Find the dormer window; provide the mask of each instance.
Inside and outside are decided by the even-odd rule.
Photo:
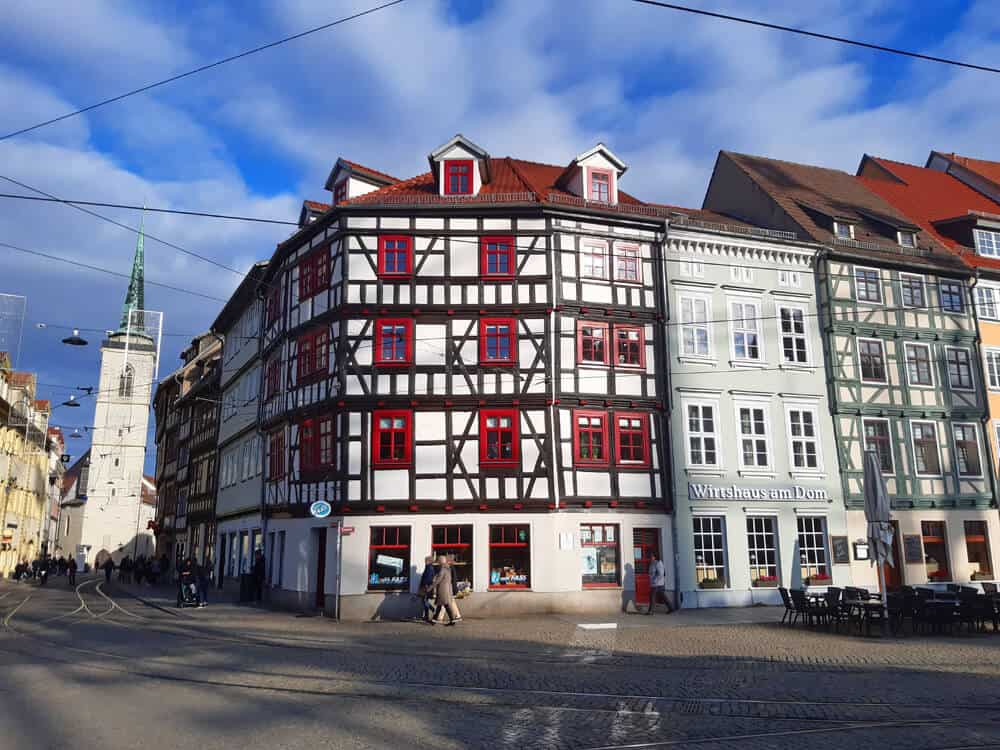
[[[851,223],[840,221],[834,221],[834,235],[839,239],[854,239],[854,227]]]
[[[472,174],[473,164],[472,160],[446,160],[444,166],[444,191],[445,195],[467,195],[472,194],[473,179]]]
[[[898,231],[897,233],[899,246],[906,248],[916,248],[917,245],[916,240],[916,233],[911,231]]]
[[[976,229],[974,233],[975,237],[975,245],[977,253],[983,256],[992,257],[1000,257],[1000,231],[996,230]]]
[[[598,170],[590,169],[589,200],[607,203],[611,202],[611,183],[612,177],[610,171]]]

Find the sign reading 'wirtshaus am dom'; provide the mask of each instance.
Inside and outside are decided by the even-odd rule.
[[[804,487],[800,485],[796,485],[781,487],[746,487],[732,484],[723,486],[689,483],[688,488],[689,500],[760,500],[791,501],[804,500],[827,501],[831,499],[826,489],[815,487]]]

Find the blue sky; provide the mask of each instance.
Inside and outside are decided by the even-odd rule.
[[[1000,160],[996,137],[1000,78],[615,0],[483,1],[409,0],[399,6],[0,144],[0,172],[63,197],[295,219],[302,198],[327,200],[323,180],[339,155],[403,177],[426,170],[426,154],[459,131],[495,154],[562,164],[602,139],[631,165],[622,186],[642,199],[699,206],[717,151],[722,148],[854,170],[864,152],[922,164],[931,148]],[[37,0],[10,8],[1,27],[0,132],[10,131],[172,74],[369,7],[375,0],[144,4],[91,0],[71,6],[57,0]],[[951,0],[923,3],[868,0],[691,1],[694,6],[1000,66],[1000,16],[991,3]],[[96,384],[98,349],[62,347],[63,325],[102,329],[116,325],[126,281],[23,256],[0,247],[0,291],[29,297],[21,367],[38,372],[40,382],[71,386]],[[135,236],[63,206],[0,199],[0,240],[128,272]],[[286,228],[162,215],[146,217],[149,233],[239,269],[270,255]],[[166,313],[161,375],[172,370],[188,337],[210,326],[220,304],[149,286],[146,306]],[[147,278],[225,298],[237,286],[238,276],[147,240]],[[56,410],[53,423],[89,424],[92,409]],[[61,403],[71,391],[45,385],[40,394]],[[131,212],[106,210],[107,216],[136,224]],[[70,449],[78,455],[87,441],[73,441]],[[1,182],[0,192],[21,192]]]

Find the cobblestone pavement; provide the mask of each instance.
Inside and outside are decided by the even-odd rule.
[[[868,638],[778,626],[779,609],[610,617],[615,629],[582,630],[583,619],[564,616],[465,622],[454,628],[400,622],[346,623],[228,605],[176,611],[162,594],[83,580],[75,589],[56,578],[46,587],[0,583],[0,736],[32,748],[82,747],[135,748],[154,742],[163,747],[320,748],[607,748],[843,748],[879,744],[911,750],[1000,747],[1000,634]]]

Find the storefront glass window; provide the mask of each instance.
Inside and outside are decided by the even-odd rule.
[[[447,556],[451,559],[453,575],[461,588],[464,583],[471,590],[473,578],[473,566],[472,545],[473,529],[472,525],[455,525],[451,526],[432,526],[432,554],[436,558],[441,555]]]
[[[704,589],[725,588],[728,584],[725,557],[725,522],[723,517],[695,516],[693,520],[693,530],[696,580],[699,587]]]
[[[490,580],[489,586],[490,590],[530,589],[530,533],[528,525],[491,525],[489,546]]]
[[[750,576],[752,587],[776,587],[779,582],[776,519],[772,517],[747,517],[746,521]]]
[[[582,583],[584,587],[599,587],[618,586],[620,582],[619,527],[614,524],[582,524],[580,528],[580,538],[582,562]]]
[[[391,527],[371,527],[369,558],[369,590],[405,590],[409,588],[410,559],[410,526],[395,526]]]
[[[921,521],[921,528],[925,566],[928,582],[943,582],[952,580],[948,562],[946,539],[946,528],[944,522],[934,521]]]
[[[827,552],[825,518],[820,516],[800,516],[797,520],[798,538],[801,576],[804,582],[822,585],[830,581],[827,563]]]
[[[989,542],[986,521],[965,521],[964,526],[967,557],[969,564],[969,580],[993,580],[993,575],[989,552]]]

